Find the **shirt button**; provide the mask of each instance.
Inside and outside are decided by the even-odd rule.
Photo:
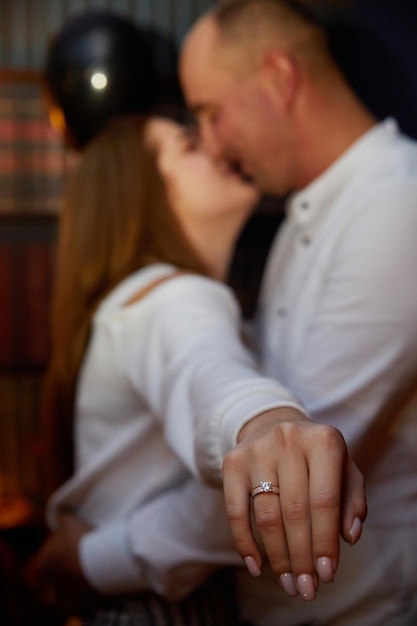
[[[287,317],[288,311],[286,308],[282,307],[280,307],[279,309],[278,307],[277,313],[278,317],[283,318]]]
[[[305,210],[308,209],[310,205],[308,201],[302,201],[301,206],[301,208]]]
[[[311,241],[311,236],[309,235],[303,235],[301,239],[302,244],[306,246],[310,245]]]

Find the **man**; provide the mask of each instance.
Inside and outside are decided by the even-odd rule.
[[[214,158],[225,160],[255,181],[262,191],[279,196],[289,195],[284,223],[272,247],[262,284],[255,331],[263,373],[282,382],[299,398],[316,421],[339,427],[366,474],[369,512],[365,535],[358,549],[345,550],[335,583],[320,589],[316,602],[308,604],[276,595],[266,579],[256,615],[248,608],[248,616],[258,624],[288,626],[310,623],[365,626],[417,624],[417,560],[408,556],[417,552],[417,490],[416,417],[409,411],[397,416],[388,401],[409,382],[417,368],[417,291],[412,287],[417,260],[417,144],[400,134],[395,120],[378,121],[357,98],[329,54],[325,35],[317,22],[298,3],[282,0],[233,0],[215,7],[198,21],[185,39],[180,58],[180,76],[185,97],[199,124],[202,140]]]

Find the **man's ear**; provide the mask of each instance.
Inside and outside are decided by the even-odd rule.
[[[299,65],[294,57],[290,53],[283,51],[274,49],[266,52],[263,59],[261,73],[264,84],[275,104],[281,108],[286,109],[291,107],[295,100],[301,79],[301,74]]]

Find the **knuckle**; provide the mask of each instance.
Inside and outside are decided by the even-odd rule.
[[[244,522],[247,516],[243,510],[234,503],[230,503],[226,501],[226,514],[229,521],[235,523]]]
[[[257,464],[265,462],[265,441],[258,439],[253,441],[239,444],[225,455],[223,462],[223,470],[232,473],[238,472],[243,468],[247,468],[249,463]]]
[[[318,432],[321,438],[322,444],[330,449],[338,448],[341,447],[346,452],[346,444],[343,436],[341,432],[336,428],[330,425],[325,424],[321,424],[319,427]]]
[[[340,499],[339,494],[332,490],[324,488],[317,493],[312,498],[311,504],[313,509],[324,512],[331,511],[339,507],[340,505]]]
[[[314,429],[309,429],[309,433],[318,439],[322,444],[327,445],[340,445],[340,443],[344,444],[344,438],[340,430],[333,426],[329,424],[320,423],[314,422]]]
[[[304,523],[309,520],[309,508],[306,502],[299,500],[295,500],[290,502],[287,509],[286,517],[291,524],[300,524]]]
[[[253,551],[253,546],[251,542],[247,541],[244,537],[236,536],[234,538],[234,546],[240,556],[244,557],[251,553],[252,549]]]
[[[256,521],[258,526],[260,530],[265,532],[269,534],[274,533],[278,533],[282,528],[282,524],[278,516],[274,512],[269,509],[265,507],[260,507],[256,512]]]
[[[241,459],[239,454],[236,449],[231,451],[226,454],[223,460],[223,471],[233,471],[240,468],[241,463]]]
[[[239,471],[242,466],[244,466],[245,460],[245,456],[244,452],[241,448],[237,446],[226,454],[223,461],[223,471],[234,472]]]

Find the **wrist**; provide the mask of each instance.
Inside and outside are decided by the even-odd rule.
[[[293,407],[280,407],[260,413],[247,422],[239,431],[237,439],[238,443],[255,435],[259,436],[265,433],[278,424],[285,422],[310,422],[310,419],[301,411]]]

